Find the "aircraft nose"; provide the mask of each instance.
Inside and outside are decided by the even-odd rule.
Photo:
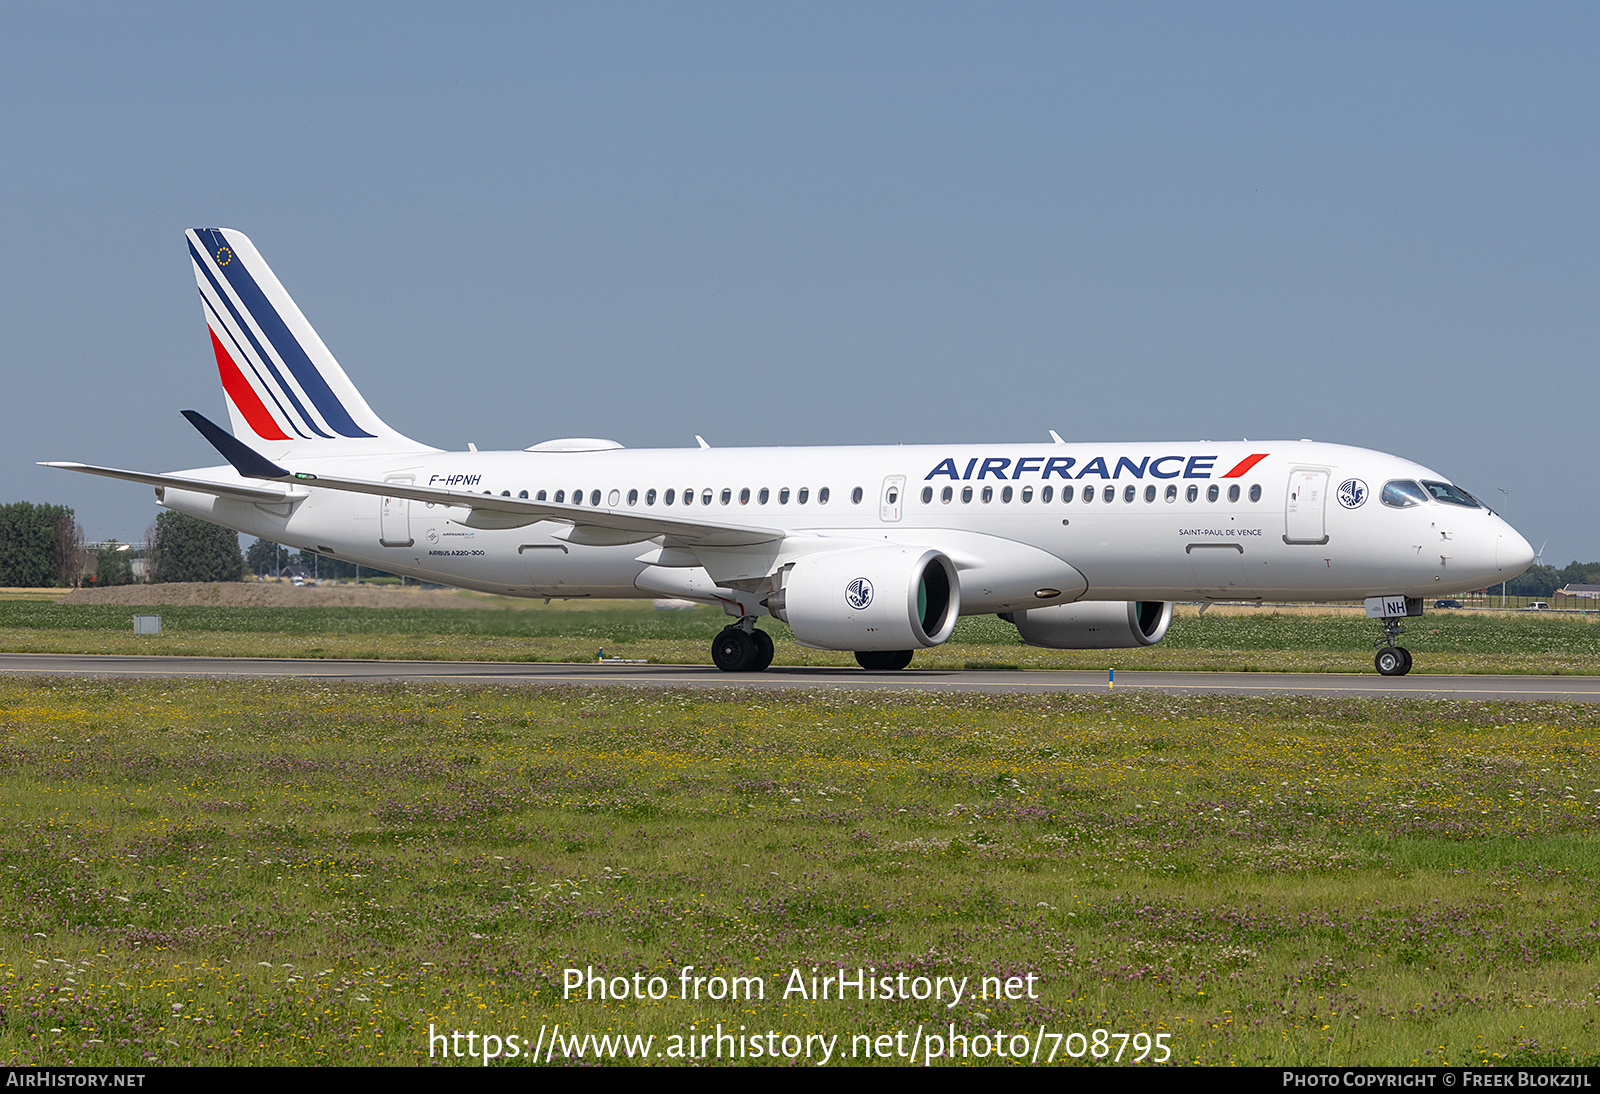
[[[1503,580],[1514,577],[1527,569],[1533,562],[1535,555],[1533,548],[1525,538],[1508,525],[1503,525],[1496,546],[1496,565],[1504,574]]]

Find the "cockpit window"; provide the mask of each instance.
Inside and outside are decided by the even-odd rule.
[[[1464,491],[1448,483],[1424,480],[1422,484],[1435,499],[1443,503],[1472,508],[1482,508],[1478,501]]]
[[[1422,504],[1426,501],[1428,496],[1416,482],[1405,480],[1396,480],[1386,483],[1382,490],[1380,498],[1382,504],[1396,508],[1407,508]]]

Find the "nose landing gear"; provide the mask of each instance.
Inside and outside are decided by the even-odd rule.
[[[1404,618],[1422,615],[1423,609],[1420,597],[1369,597],[1365,603],[1367,617],[1382,619],[1383,637],[1373,643],[1379,649],[1373,660],[1377,671],[1384,676],[1405,676],[1413,666],[1413,655],[1395,642],[1404,631],[1399,621]]]
[[[1388,676],[1404,676],[1410,671],[1413,659],[1411,653],[1403,647],[1395,646],[1379,650],[1375,657],[1375,665],[1380,674]]]

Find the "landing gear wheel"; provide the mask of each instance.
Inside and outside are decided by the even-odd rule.
[[[1379,650],[1375,657],[1375,666],[1380,674],[1387,676],[1402,676],[1407,674],[1412,666],[1412,657],[1409,651],[1401,647],[1389,647]]]
[[[903,669],[910,665],[913,657],[913,651],[905,650],[903,651],[858,651],[854,654],[858,663],[863,669],[871,671],[894,671]]]
[[[774,658],[775,650],[773,639],[764,630],[756,629],[751,633],[757,649],[757,657],[754,663],[750,666],[749,671],[764,671],[770,666]]]
[[[717,635],[712,644],[712,656],[716,667],[725,672],[749,672],[756,664],[759,658],[759,651],[756,640],[748,633],[735,626],[726,628]]]

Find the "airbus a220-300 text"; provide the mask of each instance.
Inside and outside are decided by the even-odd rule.
[[[768,614],[785,622],[802,645],[851,652],[869,670],[903,669],[916,651],[945,643],[961,614],[999,613],[1032,645],[1062,649],[1148,646],[1162,640],[1176,600],[1364,601],[1381,627],[1375,666],[1389,676],[1408,672],[1412,655],[1396,643],[1403,618],[1422,612],[1422,598],[1486,587],[1522,572],[1534,556],[1524,537],[1438,472],[1378,451],[1314,442],[1064,443],[943,446],[639,450],[601,439],[561,438],[511,452],[445,452],[400,435],[374,413],[246,236],[228,229],[195,229],[186,234],[233,432],[190,410],[185,413],[228,464],[160,475],[67,462],[50,465],[153,485],[162,505],[258,537],[422,580],[526,597],[669,597],[720,605],[733,620],[713,641],[712,660],[725,671],[758,671],[770,665],[774,645],[757,623]]]

